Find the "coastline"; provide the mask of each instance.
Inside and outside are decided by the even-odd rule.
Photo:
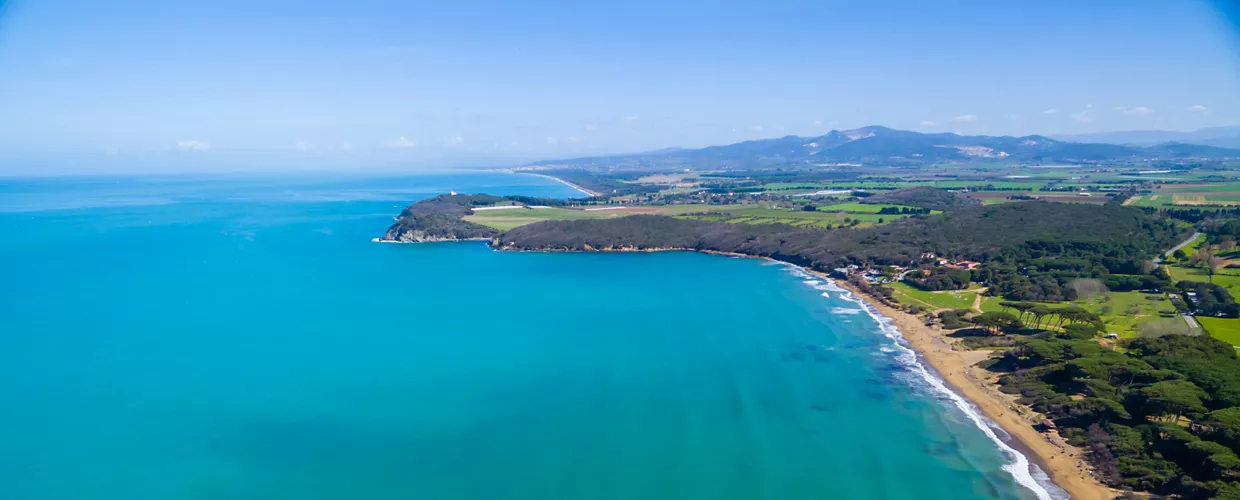
[[[1109,487],[1094,479],[1081,449],[1069,445],[1056,434],[1043,434],[1032,427],[1041,420],[1033,411],[1015,403],[1014,398],[999,391],[996,376],[974,366],[991,355],[990,351],[955,350],[945,331],[926,325],[915,316],[887,305],[870,297],[851,283],[816,270],[776,259],[729,252],[694,250],[702,253],[741,258],[761,258],[793,267],[811,276],[825,280],[847,291],[857,300],[891,322],[897,333],[938,378],[946,385],[946,389],[977,409],[986,420],[980,424],[996,426],[1006,434],[1008,443],[1016,448],[1013,452],[1023,455],[1036,464],[1052,483],[1077,500],[1113,500],[1124,492]]]
[[[891,307],[869,298],[851,283],[802,267],[805,272],[829,280],[844,289],[892,322],[905,341],[950,389],[970,403],[989,421],[1001,429],[1028,455],[1049,477],[1054,484],[1069,494],[1072,499],[1087,500],[1112,500],[1122,493],[1104,485],[1093,478],[1080,450],[1067,445],[1059,436],[1040,433],[1032,427],[1038,420],[1031,410],[1019,406],[1007,395],[999,392],[994,382],[997,378],[973,366],[990,356],[987,351],[957,351],[942,330],[924,325],[917,317]]]
[[[1019,482],[1032,490],[1039,498],[1051,499],[1051,494],[1039,483],[1048,480],[1074,500],[1112,500],[1123,493],[1094,480],[1081,449],[1069,445],[1056,434],[1043,434],[1033,428],[1042,418],[1029,408],[1016,404],[1015,398],[998,391],[997,376],[974,366],[992,355],[991,351],[957,350],[945,331],[926,325],[917,317],[873,299],[850,283],[804,266],[772,258],[738,253],[686,248],[641,248],[619,247],[614,248],[583,250],[598,252],[642,252],[689,251],[738,258],[758,258],[793,267],[809,276],[827,281],[848,292],[852,299],[864,306],[885,329],[893,327],[895,332],[890,332],[919,358],[917,364],[928,371],[927,376],[942,384],[939,388],[961,405],[971,406],[974,412],[967,411],[982,430],[1009,452],[1018,456],[1011,465],[1017,470],[1010,470]],[[539,250],[500,248],[487,244],[495,251],[567,252],[572,250],[543,249]],[[1033,462],[1047,477],[1036,478],[1030,473],[1029,460]],[[1006,438],[994,435],[995,428],[1006,434]]]
[[[523,171],[512,171],[516,173],[541,177],[551,179],[564,184],[584,194],[588,197],[598,197],[600,194],[587,189],[557,177],[551,175],[534,173]]]

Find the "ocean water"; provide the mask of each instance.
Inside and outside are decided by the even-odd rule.
[[[922,370],[890,330],[839,289],[772,262],[693,254],[550,254],[493,252],[481,243],[373,244],[407,202],[449,190],[565,197],[575,194],[563,184],[533,176],[451,173],[396,177],[269,176],[137,177],[0,181],[0,499],[127,499],[1032,499],[1049,495],[975,417]]]

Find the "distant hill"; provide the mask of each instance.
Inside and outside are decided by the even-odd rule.
[[[1106,132],[1089,134],[1067,135],[1055,135],[1054,139],[1070,142],[1104,143],[1121,145],[1142,146],[1150,146],[1167,143],[1184,143],[1225,148],[1240,148],[1240,126],[1224,126],[1207,128],[1189,132],[1154,130],[1141,130]]]
[[[1141,147],[1102,143],[1069,142],[1038,135],[1018,137],[1006,136],[966,136],[949,133],[930,134],[892,129],[880,125],[848,130],[833,130],[822,136],[812,137],[790,136],[695,149],[674,149],[645,153],[535,162],[538,166],[592,168],[743,168],[829,166],[852,163],[894,165],[914,165],[943,162],[972,162],[1081,163],[1198,157],[1207,159],[1240,158],[1240,150],[1197,145],[1167,144],[1151,147]]]

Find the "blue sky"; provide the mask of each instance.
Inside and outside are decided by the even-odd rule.
[[[304,168],[469,165],[703,145],[878,124],[910,130],[1022,135],[1158,128],[1181,130],[1240,123],[1240,36],[1225,4],[1200,1],[986,1],[538,2],[252,1],[0,0],[0,172],[72,170]]]

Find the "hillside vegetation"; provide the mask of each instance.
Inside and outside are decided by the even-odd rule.
[[[412,242],[475,239],[489,239],[498,235],[499,231],[493,228],[467,221],[464,217],[473,214],[473,208],[504,203],[559,205],[564,202],[558,200],[533,198],[520,196],[499,197],[483,194],[463,195],[449,194],[415,202],[404,209],[395,223],[389,228],[381,239],[385,241]]]
[[[779,224],[741,225],[653,216],[635,216],[605,220],[547,221],[516,228],[502,235],[496,242],[502,248],[573,250],[630,247],[635,249],[678,248],[732,252],[780,258],[822,270],[849,264],[906,264],[920,260],[925,251],[961,259],[990,260],[1040,255],[1051,249],[1074,247],[1107,247],[1106,255],[1119,259],[1148,259],[1173,243],[1179,232],[1174,226],[1136,209],[1116,206],[1097,207],[1045,202],[1026,202],[1005,204],[928,216],[922,215],[879,227],[828,231]]]
[[[1240,362],[1231,346],[1207,336],[1170,335],[1132,340],[1125,352],[1109,349],[1093,341],[1041,335],[1017,341],[1017,346],[992,363],[991,370],[1008,373],[999,379],[1003,391],[1020,396],[1020,401],[1053,420],[1070,443],[1085,447],[1099,479],[1112,485],[1189,498],[1240,498],[1240,456]]]

